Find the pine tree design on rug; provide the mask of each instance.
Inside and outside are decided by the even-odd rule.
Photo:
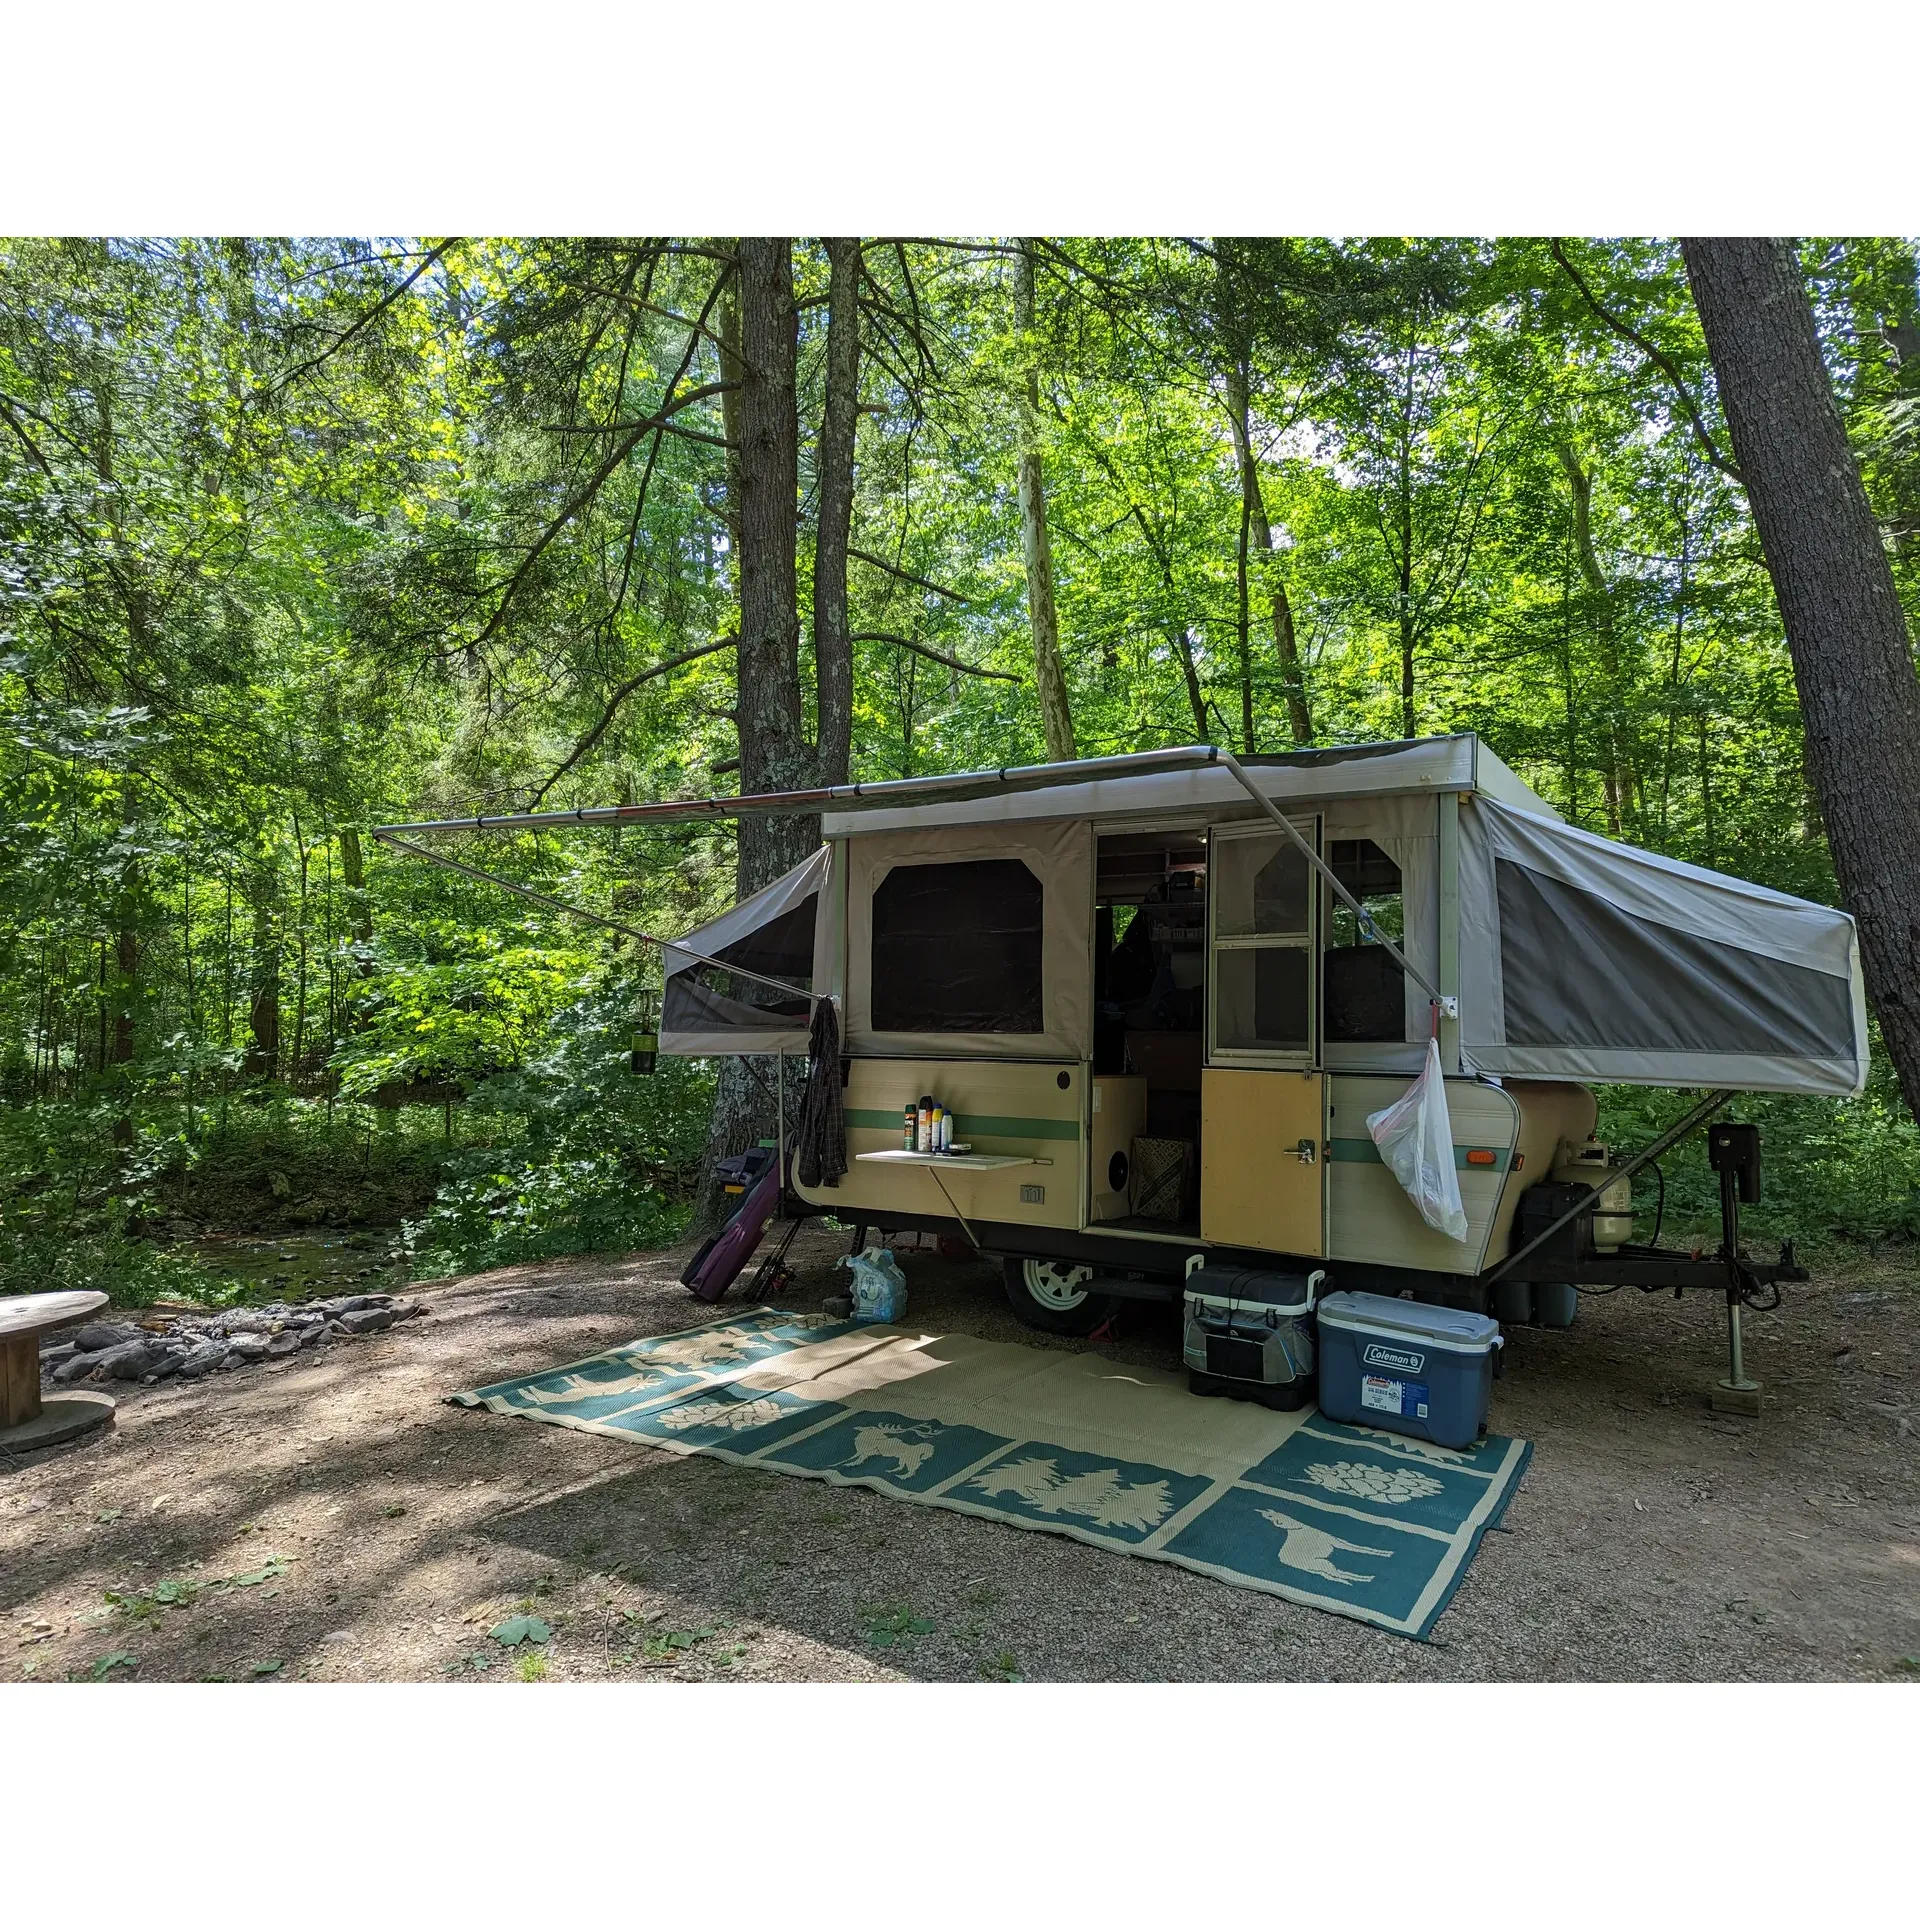
[[[1367,1429],[1365,1437],[1373,1443],[1437,1464],[1457,1467],[1471,1466],[1483,1443],[1478,1442],[1466,1449],[1449,1449],[1419,1438],[1376,1429]]]
[[[1367,1462],[1344,1460],[1331,1463],[1313,1463],[1306,1467],[1303,1480],[1327,1491],[1345,1493],[1382,1505],[1404,1504],[1445,1492],[1444,1482],[1411,1468],[1390,1470]]]
[[[1131,1484],[1123,1481],[1119,1468],[1108,1467],[1068,1476],[1061,1475],[1056,1461],[1043,1456],[1001,1462],[972,1477],[966,1484],[990,1495],[1011,1494],[1037,1512],[1053,1515],[1077,1515],[1097,1525],[1135,1531],[1144,1536],[1165,1520],[1172,1506],[1166,1479]]]
[[[718,1327],[698,1331],[684,1337],[657,1343],[646,1358],[653,1363],[682,1368],[723,1364],[743,1358],[765,1339],[764,1331],[748,1327]]]
[[[530,1382],[518,1390],[532,1405],[540,1407],[566,1405],[589,1400],[621,1397],[652,1385],[669,1385],[676,1376],[636,1361],[630,1361],[633,1371],[631,1375],[611,1380],[594,1380],[578,1374],[567,1374],[563,1388],[551,1389]]]

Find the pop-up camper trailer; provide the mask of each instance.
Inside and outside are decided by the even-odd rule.
[[[431,825],[553,824],[780,807],[821,812],[824,844],[804,865],[669,948],[659,1048],[677,1054],[805,1053],[810,1006],[825,994],[839,1007],[848,1170],[832,1185],[797,1186],[798,1198],[855,1226],[960,1232],[1005,1264],[1010,1302],[1030,1323],[1070,1331],[1091,1326],[1114,1297],[1174,1294],[1191,1257],[1324,1268],[1334,1285],[1488,1307],[1502,1318],[1564,1322],[1578,1281],[1725,1286],[1732,1304],[1795,1270],[1786,1251],[1779,1266],[1691,1261],[1631,1246],[1630,1174],[1595,1139],[1594,1081],[1732,1091],[1857,1094],[1867,1071],[1864,996],[1854,927],[1848,915],[1572,828],[1473,734],[1246,758],[1205,746],[1062,765],[743,799]],[[1428,1225],[1377,1149],[1368,1125],[1420,1072],[1430,1036],[1438,1039],[1465,1239]],[[958,1155],[909,1150],[903,1120],[925,1095],[949,1112]],[[1715,1129],[1729,1207],[1752,1188],[1740,1129]]]

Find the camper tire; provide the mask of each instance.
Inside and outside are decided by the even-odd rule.
[[[1093,1268],[1064,1261],[1010,1256],[1005,1260],[1005,1287],[1014,1315],[1031,1327],[1068,1336],[1082,1335],[1094,1329],[1111,1311],[1111,1301],[1092,1290]]]

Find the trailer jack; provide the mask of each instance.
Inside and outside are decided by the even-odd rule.
[[[1721,1255],[1728,1277],[1726,1296],[1729,1368],[1727,1377],[1717,1382],[1711,1392],[1714,1411],[1758,1418],[1763,1406],[1762,1386],[1747,1376],[1744,1363],[1742,1315],[1747,1276],[1739,1259],[1739,1211],[1742,1200],[1757,1202],[1760,1197],[1760,1146],[1757,1126],[1720,1122],[1708,1128],[1709,1163],[1720,1177],[1723,1238]],[[1782,1248],[1782,1267],[1792,1265],[1790,1242]]]

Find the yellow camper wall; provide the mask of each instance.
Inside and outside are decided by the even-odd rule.
[[[834,1188],[797,1186],[802,1197],[821,1207],[1003,1222],[1067,1229],[1081,1228],[1087,1184],[1084,1157],[1089,1074],[1083,1065],[867,1058],[852,1060],[845,1094],[848,1170]],[[970,1142],[982,1153],[1030,1156],[1037,1164],[989,1170],[969,1168],[964,1156],[941,1168],[862,1162],[857,1155],[901,1147],[903,1110],[925,1094],[955,1113],[955,1140]],[[1038,1188],[1040,1199],[1021,1197]]]
[[[1457,1174],[1469,1231],[1464,1245],[1428,1226],[1374,1147],[1366,1117],[1391,1105],[1412,1083],[1412,1076],[1331,1075],[1328,1134],[1329,1258],[1463,1275],[1481,1272],[1510,1175],[1521,1122],[1521,1108],[1508,1091],[1479,1081],[1448,1079],[1446,1088]],[[1492,1154],[1491,1165],[1476,1163],[1474,1154]],[[1530,1165],[1521,1179],[1535,1177]]]

